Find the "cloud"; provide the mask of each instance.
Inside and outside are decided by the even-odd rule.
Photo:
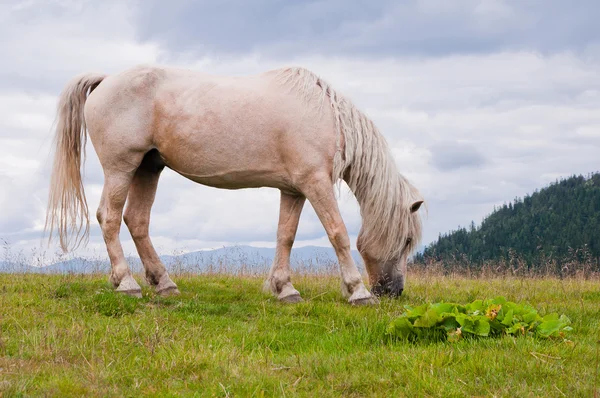
[[[159,56],[157,47],[151,43],[140,43],[135,40],[135,28],[131,23],[132,5],[112,0],[100,2],[83,0],[31,0],[0,5],[0,35],[8,40],[0,41],[0,51],[3,55],[4,62],[0,63],[0,90],[31,94],[41,92],[57,94],[71,77],[83,72],[98,71],[113,73],[133,64],[156,62]]]
[[[248,75],[289,64],[303,65],[315,71],[346,95],[375,122],[388,141],[400,170],[418,187],[429,204],[423,242],[433,241],[438,234],[483,218],[496,206],[554,181],[555,177],[600,170],[597,149],[600,145],[600,83],[596,76],[600,62],[597,30],[590,24],[597,3],[583,3],[581,9],[556,2],[478,1],[343,2],[339,1],[299,2],[169,2],[107,2],[54,0],[50,1],[24,1],[0,5],[0,34],[11,39],[0,43],[4,61],[0,66],[0,209],[0,238],[7,238],[19,249],[39,246],[43,223],[50,168],[51,130],[57,96],[70,78],[84,71],[115,72],[140,63],[161,63],[226,75]],[[167,169],[162,175],[151,219],[151,235],[160,253],[220,246],[233,243],[274,245],[280,196],[275,189],[221,190],[198,185]],[[102,191],[103,173],[93,148],[88,144],[85,183],[90,212],[94,214]],[[326,233],[308,202],[297,235],[298,244],[327,244]],[[338,202],[350,234],[355,237],[360,227],[360,212],[353,195],[345,193]],[[76,254],[106,253],[97,223],[93,220],[90,245]],[[121,232],[126,253],[135,254],[134,246],[124,225]]]
[[[476,148],[471,145],[457,142],[448,141],[434,144],[430,149],[432,153],[433,165],[441,172],[453,171],[463,167],[481,167],[486,161],[484,157]]]
[[[567,51],[584,52],[599,43],[596,15],[600,12],[600,5],[592,0],[582,0],[577,6],[557,0],[536,0],[524,2],[517,0],[458,0],[360,1],[328,0],[288,2],[272,0],[253,1],[231,0],[218,2],[180,0],[166,3],[156,0],[150,0],[137,9],[135,16],[141,41],[159,42],[173,53],[216,54],[258,53],[279,57],[312,54],[354,56],[441,56],[478,53],[485,54],[501,51],[537,50],[546,54]]]

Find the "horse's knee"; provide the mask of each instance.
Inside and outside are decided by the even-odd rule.
[[[100,207],[96,213],[96,217],[99,223],[101,229],[105,237],[111,237],[115,235],[118,235],[121,221],[120,217],[116,217],[111,215],[109,211],[103,207]]]
[[[344,228],[335,227],[330,231],[328,232],[328,236],[334,248],[340,251],[348,251],[351,249],[350,245],[350,241],[348,236]]]
[[[142,239],[148,237],[148,230],[149,224],[145,218],[134,212],[126,210],[124,214],[123,219],[128,228],[133,239]]]

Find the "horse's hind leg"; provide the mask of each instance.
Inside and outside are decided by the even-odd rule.
[[[132,276],[129,266],[126,262],[121,244],[119,238],[119,234],[124,206],[134,171],[123,171],[127,169],[118,170],[116,167],[105,168],[105,182],[99,207],[97,212],[97,216],[103,235],[112,267],[110,278],[111,283],[115,286],[117,291],[137,297],[141,297],[141,289],[139,285]]]
[[[132,237],[145,270],[146,279],[150,285],[155,286],[156,292],[163,296],[180,294],[177,286],[170,278],[165,267],[155,250],[149,237],[149,225],[151,209],[154,201],[160,174],[164,166],[156,150],[147,153],[141,164],[136,171],[130,188],[127,200],[127,206],[123,217]]]
[[[290,255],[297,230],[300,216],[305,200],[305,196],[294,196],[281,192],[279,223],[277,233],[276,254],[265,287],[273,292],[281,302],[294,303],[302,301],[300,294],[293,286],[290,280]]]

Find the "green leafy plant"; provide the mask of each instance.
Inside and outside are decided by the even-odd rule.
[[[465,305],[444,302],[429,304],[424,304],[416,307],[406,306],[407,311],[388,325],[387,332],[390,336],[409,339],[423,338],[444,339],[454,342],[468,336],[494,337],[504,335],[531,335],[542,338],[564,338],[566,333],[572,330],[570,326],[570,320],[567,316],[554,313],[549,314],[542,317],[533,306],[507,301],[503,296],[492,299],[484,300],[477,300]]]

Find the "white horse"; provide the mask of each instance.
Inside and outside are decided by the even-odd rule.
[[[366,288],[351,255],[350,241],[336,202],[334,187],[342,178],[355,195],[360,206],[363,223],[356,243],[365,264],[374,294],[400,295],[404,287],[407,257],[421,239],[421,222],[417,212],[423,201],[417,190],[399,173],[384,138],[368,118],[320,77],[303,68],[284,68],[246,77],[228,77],[170,68],[141,66],[114,75],[86,74],[75,78],[64,89],[58,105],[55,158],[51,180],[46,226],[51,232],[56,226],[63,251],[78,247],[89,235],[89,216],[81,177],[82,153],[87,131],[104,171],[104,187],[97,215],[112,266],[110,280],[119,292],[141,297],[141,291],[125,259],[119,237],[121,219],[125,220],[143,264],[147,281],[162,295],[180,293],[156,253],[148,235],[150,214],[160,174],[165,166],[199,184],[226,189],[273,187],[281,191],[280,211],[275,258],[265,285],[283,302],[297,302],[303,300],[290,281],[290,254],[305,199],[309,200],[323,225],[339,260],[343,291],[351,304],[374,304],[378,301]]]

